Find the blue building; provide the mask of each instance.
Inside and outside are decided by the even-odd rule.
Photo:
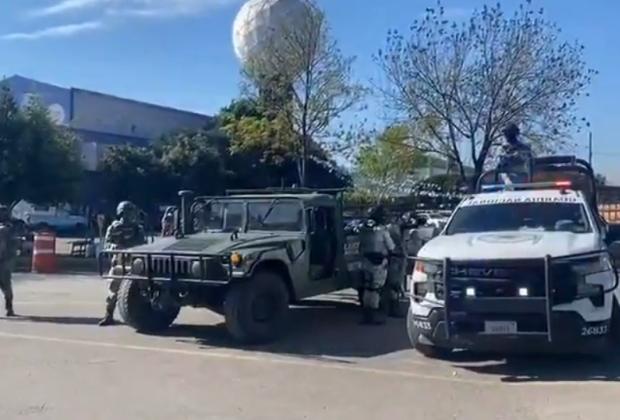
[[[65,88],[16,75],[1,82],[9,88],[17,104],[21,107],[26,107],[34,97],[48,108],[51,118],[58,124],[70,128],[77,136],[80,142],[82,160],[85,170],[90,173],[87,178],[96,178],[97,171],[108,147],[120,145],[149,146],[155,140],[166,134],[185,129],[195,129],[203,127],[210,123],[212,117],[192,112],[175,109],[73,87]],[[96,193],[96,185],[88,181],[89,186],[85,190],[86,195],[92,197],[83,197],[86,202],[92,202]]]
[[[65,88],[15,75],[6,79],[4,83],[11,91],[17,104],[24,107],[35,97],[46,106],[55,122],[71,128],[81,141],[83,163],[86,170],[95,172],[108,147],[125,144],[145,147],[163,135],[184,129],[194,129],[203,127],[210,122],[211,117],[197,113],[189,112],[72,87]]]

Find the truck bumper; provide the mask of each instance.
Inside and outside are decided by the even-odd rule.
[[[546,328],[546,318],[535,315],[523,314],[505,314],[466,315],[451,314],[451,326],[449,335],[445,319],[445,310],[441,308],[434,308],[427,317],[416,315],[409,318],[409,327],[419,338],[420,343],[448,349],[464,349],[476,351],[509,353],[540,353],[544,352],[559,353],[600,353],[606,351],[611,320],[587,323],[577,312],[555,311],[551,313],[551,325],[554,332],[552,340],[540,332]],[[498,335],[485,333],[485,323],[489,321],[516,321],[519,333],[514,335],[506,334]]]

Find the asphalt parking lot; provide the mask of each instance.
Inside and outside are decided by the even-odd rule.
[[[343,293],[307,302],[292,311],[290,335],[274,344],[250,348],[238,348],[228,337],[220,317],[205,310],[184,309],[176,324],[166,334],[158,336],[139,335],[125,326],[102,328],[95,326],[103,310],[106,283],[93,276],[41,276],[17,274],[15,281],[17,319],[0,319],[0,420],[26,419],[280,419],[517,419],[616,419],[620,401],[620,361],[559,357],[504,358],[459,353],[449,360],[427,360],[409,348],[403,321],[391,320],[385,327],[364,327],[357,324],[358,316],[352,295]]]

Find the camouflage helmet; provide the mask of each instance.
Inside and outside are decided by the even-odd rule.
[[[8,206],[0,204],[0,222],[5,222],[9,220],[10,218],[10,210]]]
[[[517,138],[520,134],[520,130],[516,123],[509,123],[502,131],[505,137],[509,142],[517,140]]]
[[[117,216],[120,217],[124,215],[128,215],[129,214],[133,216],[136,212],[136,207],[132,202],[128,201],[123,201],[118,204],[116,211]]]
[[[378,205],[373,207],[368,210],[368,218],[373,221],[377,223],[383,223],[385,218],[385,210],[383,206],[382,205]]]

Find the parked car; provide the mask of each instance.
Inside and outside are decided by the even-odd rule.
[[[37,206],[22,200],[15,205],[12,211],[13,218],[23,221],[28,227],[34,230],[47,229],[51,229],[57,231],[82,231],[88,227],[88,223],[87,218],[81,215],[73,214],[65,208],[49,206]]]

